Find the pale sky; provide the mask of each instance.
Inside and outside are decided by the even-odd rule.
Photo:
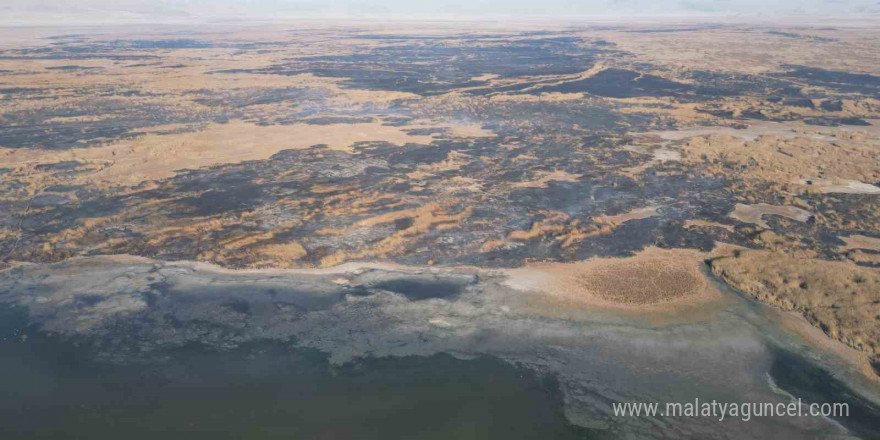
[[[413,19],[471,19],[604,17],[697,16],[814,16],[850,16],[863,18],[867,15],[880,13],[880,0],[524,0],[243,0],[0,0],[0,15],[3,22],[17,21],[24,25],[29,20],[42,21],[93,20],[98,21],[118,19],[169,21],[247,19],[346,18]]]

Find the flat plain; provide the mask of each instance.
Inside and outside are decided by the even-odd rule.
[[[83,337],[106,336],[125,322],[162,323],[163,297],[188,282],[170,282],[169,267],[194,267],[192,286],[209,276],[222,277],[289,277],[305,292],[313,287],[328,304],[293,305],[290,317],[324,309],[341,297],[364,298],[383,292],[411,301],[449,301],[471,289],[529,299],[522,312],[559,319],[561,313],[655,313],[683,317],[726,304],[723,289],[796,315],[827,339],[814,345],[828,347],[860,373],[870,394],[880,377],[880,28],[725,24],[637,25],[455,25],[446,23],[305,25],[42,29],[0,31],[0,301],[26,306],[44,330]],[[249,318],[269,307],[262,299],[238,297],[201,306],[173,319],[178,333],[137,333],[145,350],[197,342],[227,349],[255,336]],[[286,339],[304,330],[267,331],[275,324],[261,322],[261,337]],[[425,317],[433,330],[455,327],[454,318]],[[322,342],[316,348],[350,360]],[[104,353],[129,353],[110,343]],[[877,433],[870,423],[852,432]],[[216,330],[194,329],[208,320]],[[429,352],[467,351],[449,346]],[[115,264],[133,268],[122,276]]]

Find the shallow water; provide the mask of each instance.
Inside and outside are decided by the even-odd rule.
[[[195,344],[159,353],[156,359],[120,364],[97,360],[93,349],[77,338],[70,340],[27,332],[32,336],[22,341],[21,330],[27,326],[21,314],[13,315],[8,309],[4,312],[0,348],[0,438],[86,438],[90,439],[151,438],[297,438],[370,439],[404,438],[423,439],[525,439],[545,437],[563,439],[590,438],[586,430],[570,425],[564,416],[557,382],[488,356],[464,361],[445,354],[361,360],[341,366],[330,366],[325,355],[313,349],[296,348],[290,343],[259,342],[221,351]]]
[[[778,349],[774,354],[773,363],[769,373],[773,380],[775,385],[788,392],[809,402],[833,402],[844,403],[848,405],[849,412],[846,417],[834,417],[836,421],[842,424],[854,434],[869,438],[876,438],[880,432],[878,428],[878,417],[880,417],[880,407],[849,390],[847,386],[824,369],[812,364],[806,359],[794,353]]]
[[[14,318],[5,316],[0,368],[2,428],[15,439],[82,431],[82,438],[127,437],[132,431],[183,437],[286,438],[759,438],[880,438],[877,391],[841,360],[810,346],[797,335],[784,332],[764,306],[724,290],[724,300],[663,319],[549,305],[544,297],[510,289],[499,279],[431,269],[403,272],[376,270],[327,273],[281,272],[222,273],[184,264],[87,259],[54,266],[27,266],[0,275],[0,301],[20,305]],[[820,417],[729,419],[722,421],[704,417],[617,417],[611,408],[614,402],[790,402],[793,396],[808,402],[847,402],[851,416],[833,420]],[[66,336],[49,336],[36,325]]]

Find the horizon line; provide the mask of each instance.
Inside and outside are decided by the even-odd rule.
[[[702,24],[764,24],[768,21],[781,22],[777,24],[806,24],[813,21],[818,25],[828,26],[840,22],[847,25],[863,22],[870,27],[880,27],[880,22],[874,20],[880,17],[880,12],[835,14],[785,13],[717,13],[695,12],[691,13],[652,14],[583,14],[562,16],[558,15],[461,15],[429,16],[421,14],[413,15],[368,16],[356,15],[310,15],[275,17],[259,16],[240,18],[221,16],[209,16],[191,15],[172,17],[141,14],[111,13],[90,17],[86,14],[25,13],[17,16],[13,13],[0,21],[0,27],[12,28],[17,27],[75,26],[150,25],[219,25],[274,24],[293,24],[298,22],[373,23],[486,23],[541,24],[612,23],[640,24],[661,23]]]

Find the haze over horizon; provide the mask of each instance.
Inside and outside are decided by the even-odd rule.
[[[369,2],[358,0],[149,0],[39,0],[26,3],[14,0],[0,0],[1,23],[8,25],[47,24],[55,23],[152,22],[222,21],[319,19],[461,19],[466,20],[495,19],[548,19],[561,20],[588,17],[607,19],[667,18],[671,17],[722,18],[825,17],[864,18],[880,13],[880,3],[875,0],[816,0],[767,2],[759,0],[659,0],[549,0],[538,2],[532,0],[434,1],[414,3],[401,0],[384,0]]]

